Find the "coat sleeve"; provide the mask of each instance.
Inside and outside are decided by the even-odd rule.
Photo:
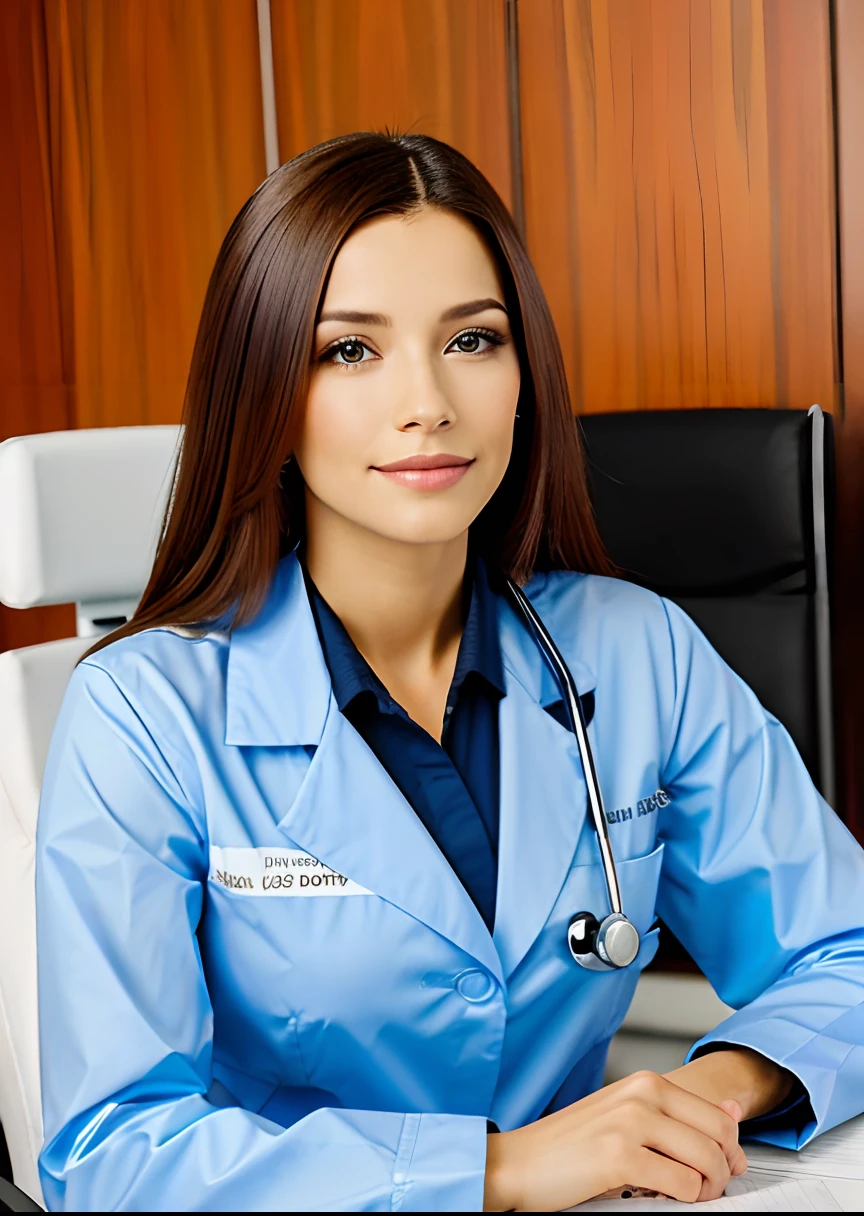
[[[687,1060],[719,1043],[751,1047],[793,1073],[804,1086],[815,1120],[802,1100],[797,1128],[776,1128],[777,1120],[753,1120],[746,1134],[786,1147],[796,1147],[864,1109],[864,851],[817,791],[788,732],[723,661],[688,616],[673,603],[664,601],[671,637],[675,686],[663,783],[671,799],[660,836],[666,842],[657,911],[689,951],[720,996],[737,1011],[690,1049]]]
[[[172,740],[142,716],[108,671],[85,661],[73,674],[52,739],[38,821],[36,872],[38,965],[44,1144],[38,1165],[49,1210],[92,1211],[482,1210],[487,1121],[480,1117],[319,1108],[286,1128],[242,1107],[212,1077],[213,1014],[196,939],[208,866],[195,765],[179,731]]]

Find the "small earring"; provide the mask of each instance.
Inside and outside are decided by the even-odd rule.
[[[521,414],[517,413],[515,414],[515,418],[519,419]]]

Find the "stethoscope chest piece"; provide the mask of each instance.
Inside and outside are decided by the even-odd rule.
[[[635,927],[623,913],[612,913],[600,921],[590,912],[579,912],[572,918],[568,928],[567,939],[571,954],[578,965],[591,970],[607,970],[624,968],[630,965],[637,956],[640,944],[640,937]]]

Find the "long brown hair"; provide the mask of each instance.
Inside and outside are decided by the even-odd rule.
[[[512,458],[501,485],[471,527],[471,543],[495,569],[524,584],[535,570],[568,569],[607,574],[612,572],[594,523],[558,338],[542,289],[509,212],[489,182],[466,157],[449,145],[424,134],[359,132],[323,142],[282,165],[259,186],[235,218],[219,250],[204,301],[185,394],[181,449],[151,576],[132,619],[91,646],[88,655],[123,636],[162,625],[194,627],[226,618],[235,627],[250,621],[263,605],[277,562],[303,534],[303,483],[295,462],[286,463],[299,430],[307,391],[317,317],[334,257],[351,231],[375,215],[406,215],[425,205],[460,214],[473,224],[498,265],[521,369],[521,387]]]

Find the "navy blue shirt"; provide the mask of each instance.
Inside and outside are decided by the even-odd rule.
[[[338,708],[357,730],[408,801],[476,905],[491,933],[495,914],[499,828],[499,754],[498,707],[505,690],[498,634],[498,594],[490,587],[484,562],[476,557],[469,568],[467,614],[445,710],[441,744],[411,718],[392,697],[356,647],[336,614],[323,598],[303,565],[309,598]],[[546,707],[555,718],[568,727],[563,700]],[[593,695],[582,698],[587,719],[593,709]]]

